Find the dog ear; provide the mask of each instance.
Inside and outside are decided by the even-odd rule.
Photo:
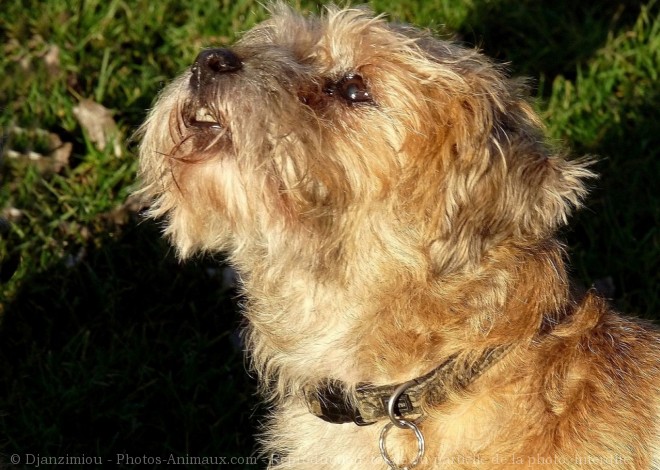
[[[487,94],[481,95],[482,105],[490,115],[486,120],[473,114],[462,121],[473,129],[483,129],[483,135],[474,132],[473,148],[478,149],[476,157],[486,166],[476,165],[480,174],[470,189],[474,202],[486,205],[483,211],[486,216],[483,221],[496,229],[491,231],[495,236],[499,230],[506,236],[541,239],[550,236],[561,226],[566,224],[572,211],[580,207],[587,193],[586,181],[596,175],[589,169],[593,161],[587,158],[569,161],[565,152],[548,144],[544,127],[517,82],[508,80],[502,88],[506,94],[501,98]]]
[[[476,51],[469,51],[450,44],[440,47],[435,41],[431,50],[438,73],[427,103],[434,103],[433,119],[426,122],[420,135],[433,136],[435,155],[426,154],[424,166],[436,169],[431,173],[440,179],[438,199],[432,202],[436,207],[426,209],[435,234],[430,248],[438,269],[450,270],[471,262],[478,262],[486,250],[505,241],[540,240],[551,236],[567,219],[573,209],[578,208],[586,194],[585,180],[595,176],[589,168],[592,162],[588,159],[570,160],[547,143],[542,123],[528,101],[525,83],[507,78],[502,70]]]

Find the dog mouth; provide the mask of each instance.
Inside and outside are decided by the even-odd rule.
[[[226,128],[221,117],[217,111],[205,106],[197,106],[189,104],[183,114],[184,124],[188,127],[205,130],[218,131]]]
[[[232,136],[224,114],[215,106],[205,103],[199,99],[192,99],[184,104],[183,108],[180,113],[180,119],[187,132],[181,133],[182,143],[187,141],[192,145],[196,152],[204,152],[216,150],[225,149],[232,145]]]

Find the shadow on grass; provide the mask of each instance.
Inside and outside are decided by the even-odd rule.
[[[579,147],[574,151],[600,156],[596,169],[601,177],[595,184],[587,203],[587,210],[581,211],[573,221],[569,240],[573,248],[574,265],[582,279],[612,278],[615,289],[614,301],[617,307],[624,311],[660,322],[660,193],[658,186],[660,175],[660,93],[656,93],[650,101],[636,104],[624,103],[622,115],[626,117],[623,122],[615,123],[604,130],[602,137],[589,146]]]
[[[242,355],[235,332],[239,322],[231,292],[222,292],[217,262],[179,264],[168,252],[154,225],[128,225],[120,238],[89,250],[73,268],[61,263],[23,283],[23,290],[6,306],[0,332],[0,390],[0,456],[16,455],[39,454],[43,457],[83,455],[100,457],[106,462],[117,462],[124,454],[136,458],[223,456],[247,457],[253,453],[255,416],[254,384],[242,364]],[[124,467],[132,467],[131,462],[124,460]]]
[[[577,65],[582,63],[604,44],[610,31],[626,30],[637,19],[641,6],[647,2],[636,0],[625,2],[618,0],[603,0],[591,3],[572,0],[549,0],[529,1],[507,0],[475,0],[471,12],[458,32],[466,42],[482,47],[486,54],[503,62],[510,62],[514,74],[531,76],[536,79],[542,77],[549,83],[559,74],[571,79],[575,77]]]

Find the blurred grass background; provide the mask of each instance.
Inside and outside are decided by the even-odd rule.
[[[0,469],[13,453],[47,456],[82,455],[114,459],[116,454],[159,456],[249,456],[254,448],[253,432],[260,418],[253,382],[245,371],[235,332],[239,324],[234,293],[226,287],[221,259],[202,259],[179,265],[152,222],[139,221],[127,199],[136,174],[135,145],[126,143],[163,85],[189,65],[201,47],[227,44],[265,15],[257,1],[152,0],[3,0],[0,15],[0,350]],[[398,20],[414,23],[481,48],[501,61],[509,62],[513,74],[532,76],[537,105],[548,124],[550,136],[580,154],[599,155],[601,179],[596,182],[587,205],[564,234],[571,251],[573,275],[585,286],[597,282],[608,290],[616,307],[649,319],[658,319],[660,308],[660,112],[660,28],[658,3],[626,0],[579,2],[572,0],[442,0],[408,1],[372,0],[371,7]],[[122,139],[119,157],[110,145],[100,151],[72,111],[85,98],[110,108]],[[64,164],[52,165],[53,134],[69,156]],[[297,7],[318,12],[319,3],[300,1]]]

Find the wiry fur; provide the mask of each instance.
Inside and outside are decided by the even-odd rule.
[[[281,455],[277,468],[385,468],[378,451],[378,434],[384,422],[365,427],[327,423],[308,413],[300,393],[303,386],[317,386],[329,377],[345,382],[350,389],[358,383],[393,384],[425,374],[454,353],[473,354],[495,345],[514,344],[513,350],[467,389],[438,407],[428,409],[420,425],[428,450],[419,468],[506,468],[545,463],[549,468],[659,468],[660,344],[657,331],[616,315],[597,295],[574,296],[569,288],[562,248],[554,234],[585,195],[584,180],[593,176],[586,161],[570,161],[544,142],[542,125],[525,98],[525,84],[508,78],[502,69],[480,54],[407,26],[390,24],[362,9],[329,8],[323,17],[302,17],[280,4],[272,6],[272,18],[249,31],[232,49],[242,61],[242,70],[195,87],[188,71],[164,90],[141,131],[140,172],[143,193],[152,200],[151,216],[164,218],[165,232],[184,259],[197,252],[224,251],[239,272],[247,299],[247,344],[265,391],[273,400],[273,414],[264,438],[264,452]],[[351,73],[359,73],[368,85],[374,102],[351,104],[323,90],[325,85]],[[412,432],[392,432],[387,445],[396,460],[411,459],[416,449]],[[200,129],[185,124],[185,112],[204,105],[222,125],[218,130]]]

